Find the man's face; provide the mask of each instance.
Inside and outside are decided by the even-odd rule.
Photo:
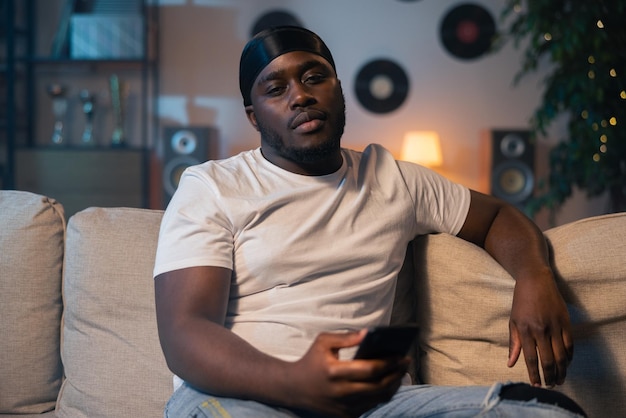
[[[251,91],[252,105],[246,108],[248,118],[261,135],[262,149],[266,157],[273,157],[297,164],[312,164],[326,160],[338,153],[345,124],[345,102],[340,83],[333,69],[325,59],[315,54],[299,51],[285,53],[275,59],[259,74]]]

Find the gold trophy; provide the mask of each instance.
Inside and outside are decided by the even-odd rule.
[[[114,122],[115,124],[111,140],[112,146],[117,147],[125,146],[126,136],[124,129],[124,120],[125,100],[127,93],[127,83],[120,82],[118,76],[114,74],[110,78],[110,87],[111,97],[114,115]]]
[[[86,146],[96,146],[96,141],[93,134],[93,124],[94,114],[95,100],[95,96],[89,92],[86,88],[80,91],[80,99],[82,103],[82,109],[85,116],[85,127],[81,139],[81,145]]]
[[[67,90],[66,87],[60,84],[55,83],[49,85],[47,91],[52,100],[52,109],[55,120],[54,125],[54,130],[51,138],[53,145],[64,145],[66,141],[64,130],[64,123],[66,116],[68,105],[68,101],[66,95]]]

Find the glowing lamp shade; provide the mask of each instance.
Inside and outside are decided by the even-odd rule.
[[[432,131],[411,131],[413,132],[406,132],[402,147],[401,160],[412,162],[428,167],[434,167],[442,165],[442,156],[438,134]]]

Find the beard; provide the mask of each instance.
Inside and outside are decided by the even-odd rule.
[[[313,163],[321,161],[333,155],[340,147],[340,141],[344,131],[346,119],[345,99],[342,92],[340,96],[340,108],[334,115],[330,115],[328,120],[335,123],[333,128],[329,136],[326,141],[313,147],[301,148],[291,145],[286,144],[281,135],[274,129],[264,124],[261,120],[257,120],[257,124],[261,137],[266,144],[277,151],[281,155],[286,158],[297,163]]]

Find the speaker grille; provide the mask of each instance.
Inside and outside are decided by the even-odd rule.
[[[530,140],[529,130],[492,130],[492,159],[491,194],[517,206],[522,209],[528,199],[532,196],[535,182],[534,167],[534,147]]]
[[[190,166],[200,164],[209,159],[217,159],[218,137],[216,128],[205,126],[191,126],[189,127],[164,127],[163,134],[164,143],[162,183],[163,187],[163,207],[167,206],[172,196],[176,190],[181,176],[184,170]]]

